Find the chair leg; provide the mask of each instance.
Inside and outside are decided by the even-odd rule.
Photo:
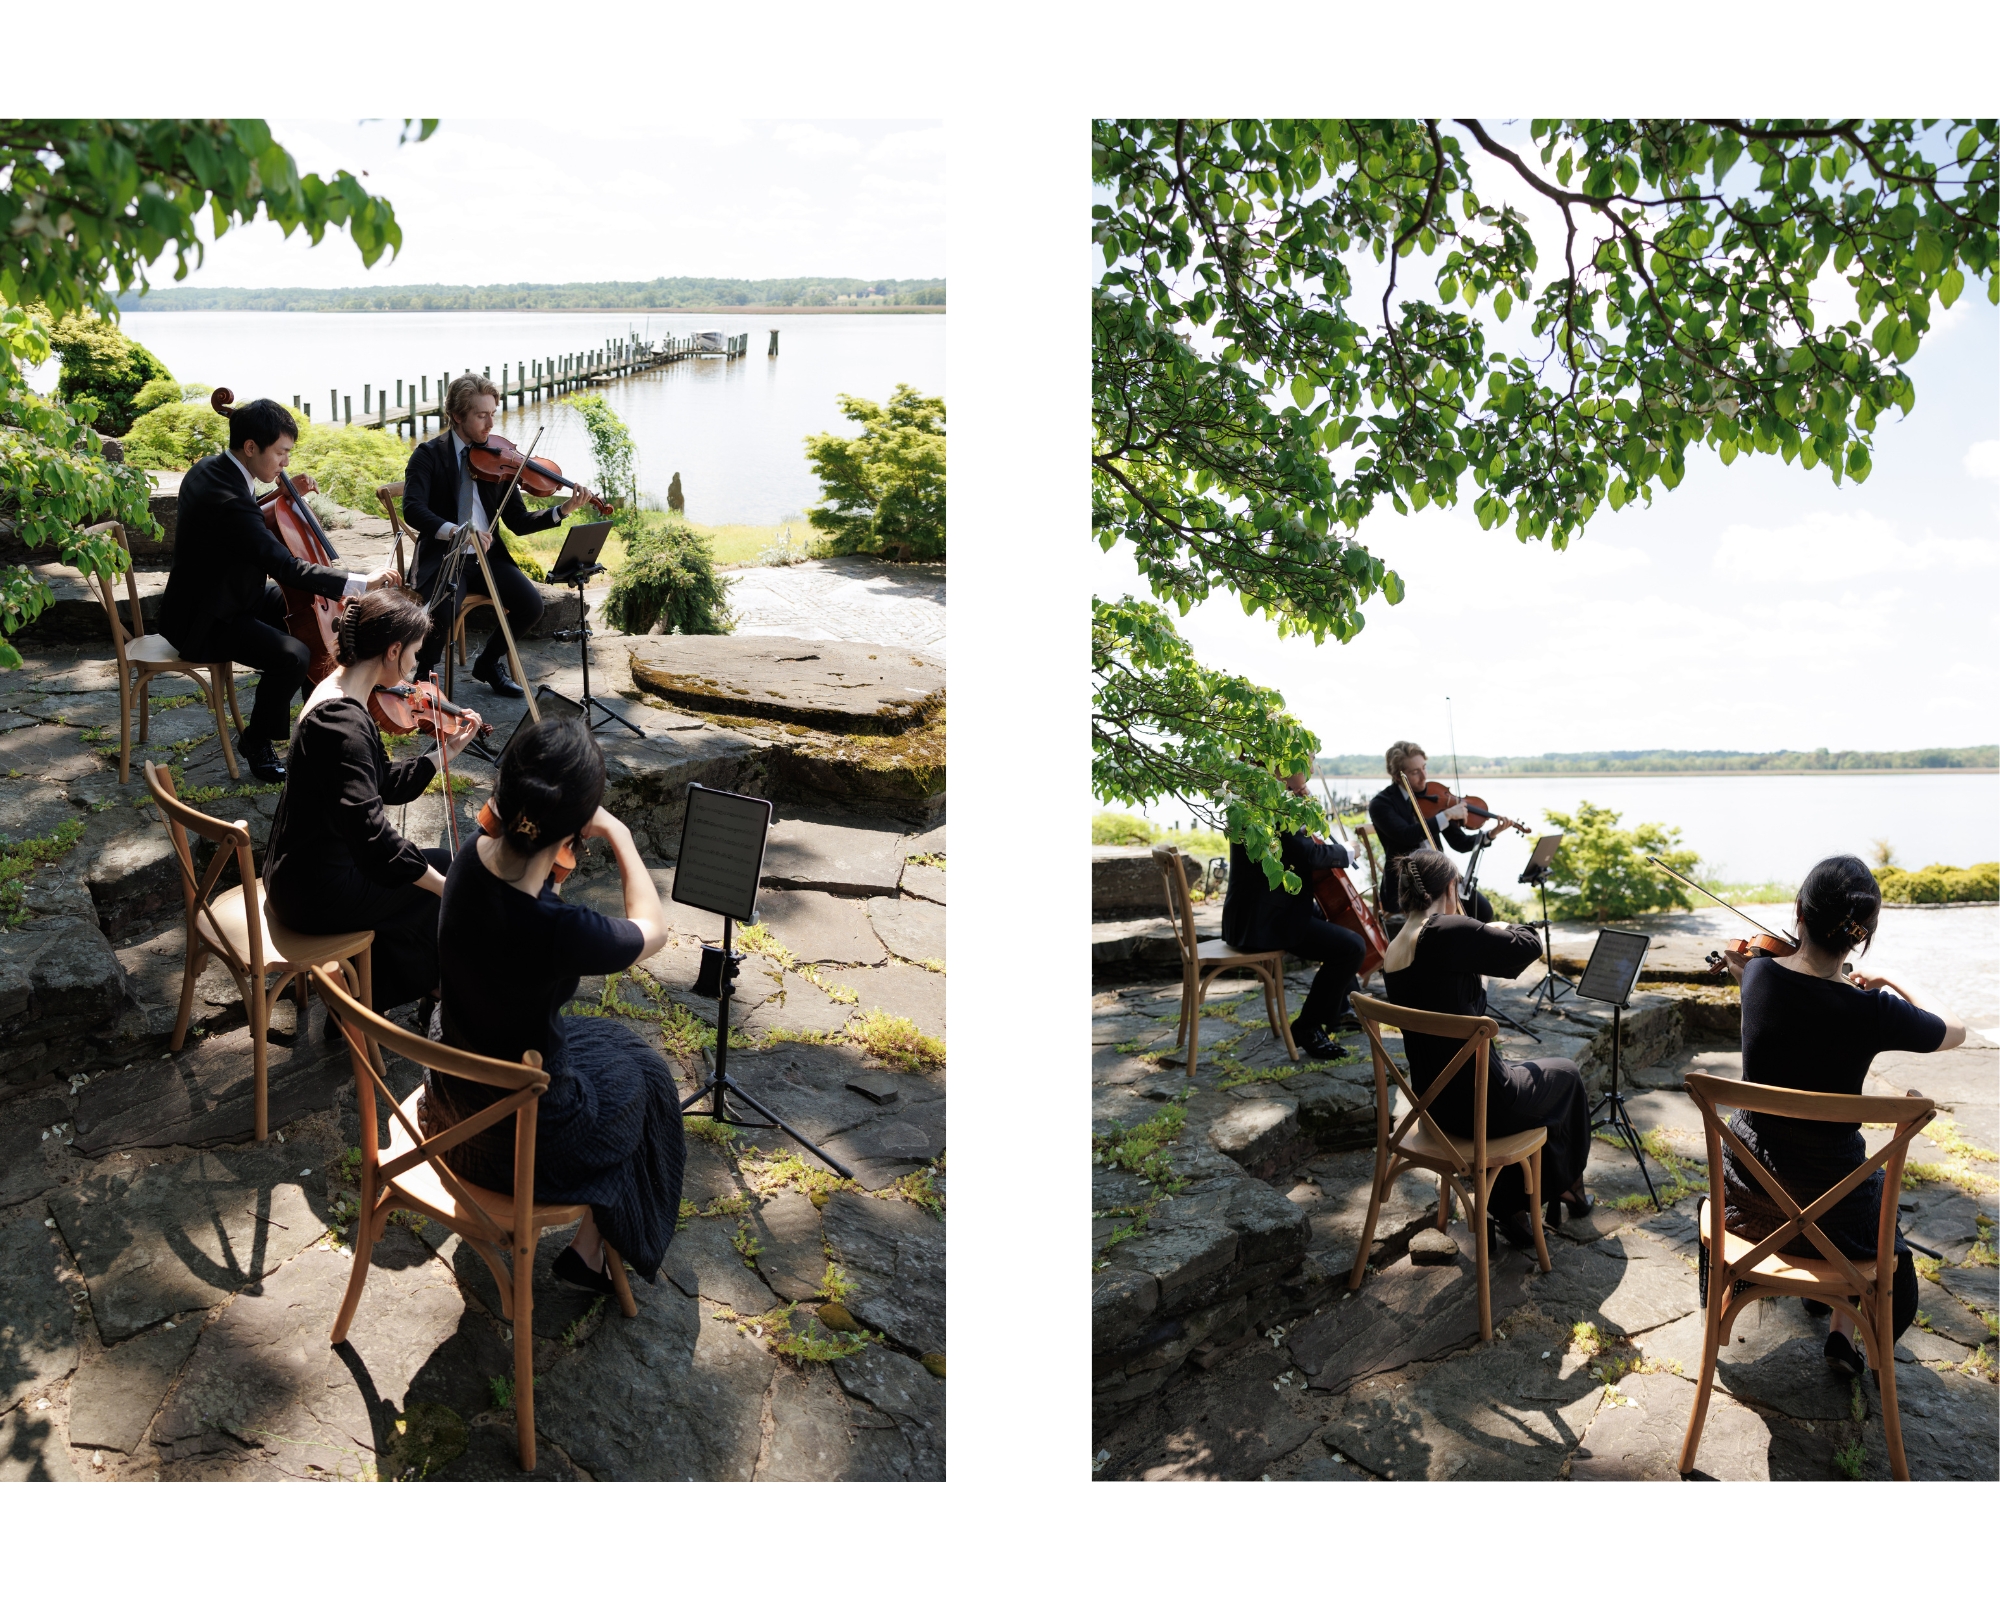
[[[1481,1342],[1492,1343],[1493,1331],[1489,1274],[1488,1210],[1490,1185],[1482,1180],[1485,1175],[1475,1172],[1472,1176],[1474,1204],[1473,1228],[1478,1278],[1478,1299]]]
[[[1719,1268],[1718,1251],[1710,1253],[1709,1298],[1704,1329],[1704,1341],[1698,1385],[1679,1461],[1679,1471],[1684,1475],[1693,1472],[1700,1438],[1715,1379],[1725,1301],[1728,1295],[1728,1287]]]
[[[1876,1325],[1868,1355],[1869,1365],[1877,1372],[1883,1416],[1883,1425],[1893,1478],[1900,1482],[1910,1481],[1901,1430],[1896,1384],[1894,1345],[1886,1322]]]
[[[354,1262],[346,1292],[332,1331],[330,1343],[338,1345],[346,1340],[359,1304],[372,1257],[372,1246],[367,1237],[367,1224],[374,1208],[376,1183],[374,1169],[364,1168],[360,1176],[359,1208],[353,1227]]]
[[[618,1301],[623,1315],[629,1319],[637,1316],[637,1307],[622,1260],[616,1250],[606,1242],[605,1249],[607,1266],[615,1288]]]
[[[128,672],[121,674],[120,689],[121,715],[120,729],[121,735],[119,767],[121,788],[129,782],[132,738],[131,731],[131,702]]]
[[[1349,1291],[1358,1290],[1364,1277],[1383,1200],[1389,1163],[1387,1147],[1379,1141],[1368,1209],[1349,1280]]]
[[[234,685],[233,663],[224,663],[219,669],[224,687],[230,716],[236,731],[239,735],[244,731],[244,725],[237,702]]]
[[[268,1042],[267,1037],[271,1001],[264,972],[260,965],[253,970],[249,992],[252,1029],[254,1117],[255,1141],[261,1144],[269,1139],[268,1123],[267,1064]]]
[[[1281,963],[1271,979],[1267,996],[1267,1005],[1274,1011],[1273,1028],[1285,1044],[1290,1061],[1297,1062],[1301,1057],[1292,1034],[1283,985],[1282,967]]]
[[[515,1404],[517,1418],[517,1441],[522,1470],[534,1471],[536,1455],[533,1413],[533,1334],[531,1285],[534,1261],[534,1239],[524,1244],[517,1240],[514,1247],[512,1324],[514,1353]]]
[[[1449,1199],[1450,1193],[1449,1184],[1446,1174],[1440,1170],[1437,1177],[1438,1203],[1436,1226],[1440,1232],[1448,1228],[1450,1220]]]
[[[1542,1169],[1541,1150],[1536,1150],[1528,1162],[1524,1162],[1530,1199],[1530,1214],[1540,1268],[1544,1275],[1552,1271],[1552,1263],[1547,1249],[1544,1231],[1541,1175]]]
[[[224,699],[222,685],[217,681],[220,675],[219,670],[212,670],[209,675],[209,702],[227,768],[233,782],[241,782],[241,775],[235,753],[235,742],[224,723]],[[229,690],[233,696],[233,679]]]
[[[172,1051],[178,1052],[184,1045],[191,1018],[191,1009],[197,981],[207,962],[207,952],[200,942],[198,932],[190,925],[187,934],[188,944],[185,957],[184,978],[179,1010],[170,1045]]]
[[[150,676],[142,670],[138,675],[137,691],[139,702],[139,742],[143,747],[149,740]]]

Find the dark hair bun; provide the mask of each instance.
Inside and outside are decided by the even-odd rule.
[[[504,842],[518,854],[530,854],[575,835],[600,807],[606,781],[602,754],[587,727],[578,719],[549,716],[510,743],[503,754],[493,805],[502,820]]]
[[[1443,853],[1433,849],[1424,848],[1409,852],[1398,864],[1398,889],[1403,911],[1407,914],[1416,912],[1441,899],[1459,875],[1455,866]]]
[[[1797,898],[1797,912],[1801,928],[1814,944],[1831,954],[1844,955],[1858,946],[1865,950],[1877,928],[1881,903],[1880,889],[1870,869],[1856,857],[1849,855],[1826,858],[1815,865],[1802,883]]]
[[[347,603],[337,633],[337,661],[344,667],[382,656],[397,642],[410,649],[421,645],[431,631],[431,617],[421,601],[409,590],[392,588],[373,591]]]

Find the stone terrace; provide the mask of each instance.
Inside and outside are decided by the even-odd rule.
[[[1642,986],[1626,1016],[1622,1057],[1631,1113],[1654,1153],[1648,1166],[1668,1205],[1656,1214],[1624,1146],[1593,1142],[1589,1176],[1599,1207],[1549,1235],[1552,1274],[1500,1242],[1491,1256],[1496,1341],[1480,1346],[1471,1239],[1455,1220],[1456,1257],[1441,1265],[1417,1265],[1410,1241],[1435,1219],[1435,1187],[1407,1174],[1383,1210],[1362,1289],[1347,1293],[1372,1178],[1374,1094],[1364,1035],[1348,1034],[1349,1060],[1293,1070],[1270,1032],[1254,985],[1218,983],[1211,991],[1194,1085],[1174,1048],[1179,982],[1099,983],[1093,1001],[1093,1134],[1141,1125],[1178,1106],[1186,1126],[1163,1150],[1182,1188],[1163,1196],[1140,1174],[1099,1161],[1093,1168],[1094,1471],[1101,1479],[1674,1479],[1702,1346],[1693,1239],[1706,1173],[1698,1112],[1679,1084],[1689,1069],[1740,1076],[1733,994],[1675,969],[1663,946]],[[1994,1213],[1996,1052],[1976,1033],[1972,1045],[1941,1056],[1881,1056],[1870,1092],[1920,1091],[1946,1108],[1911,1157],[1927,1165],[1902,1200],[1904,1232],[1945,1259],[1922,1264],[1920,1320],[1897,1346],[1900,1414],[1913,1477],[1996,1478]],[[1796,1300],[1749,1308],[1721,1365],[1696,1474],[1725,1479],[1887,1477],[1877,1390],[1835,1376],[1820,1356],[1825,1323],[1812,1324]],[[1581,1062],[1595,1097],[1610,1064],[1610,1011],[1564,996],[1561,1016],[1529,1010],[1539,964],[1515,982],[1490,985],[1498,1007],[1542,1033],[1539,1045],[1504,1022],[1501,1045],[1510,1055],[1563,1054]],[[1288,979],[1295,1010],[1307,979]]]
[[[390,1224],[347,1345],[326,1343],[348,1273],[357,1121],[347,1053],[321,1044],[321,1008],[276,1007],[270,1052],[271,1142],[250,1143],[250,1047],[243,1005],[217,965],[200,979],[187,1048],[168,1052],[183,968],[179,879],[140,778],[116,783],[116,688],[81,589],[22,645],[29,665],[0,684],[0,832],[17,842],[81,823],[77,845],[25,878],[19,925],[0,933],[0,1479],[515,1478],[508,1328],[485,1266],[435,1225]],[[682,1228],[635,1322],[550,1276],[562,1236],[543,1240],[534,1284],[540,1478],[941,1479],[944,1473],[945,1073],[942,733],[930,792],[857,781],[838,794],[809,781],[866,740],[683,709],[633,685],[625,641],[607,630],[594,641],[592,686],[646,731],[602,734],[613,781],[606,803],[632,823],[663,894],[670,889],[686,782],[766,793],[779,803],[759,912],[733,1011],[732,1075],[856,1171],[844,1184],[772,1135],[692,1121]],[[673,940],[642,969],[579,994],[666,1050],[691,1093],[712,1051],[715,1004],[690,994],[702,942],[720,922],[672,904]],[[158,679],[151,754],[181,767],[183,788],[220,787],[208,810],[249,821],[260,851],[277,796],[229,784],[205,709],[167,704],[183,687]],[[529,675],[573,696],[581,686],[576,645],[525,641]],[[623,901],[607,859],[589,851],[566,893],[613,912]],[[435,793],[407,809],[404,831],[428,844],[442,835],[444,798]],[[522,712],[461,675],[457,692],[507,732]],[[383,525],[335,535],[355,565],[386,553]],[[467,758],[459,824],[468,827],[493,774]],[[415,1087],[414,1069],[394,1061],[399,1093]]]

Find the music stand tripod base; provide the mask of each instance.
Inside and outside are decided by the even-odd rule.
[[[590,685],[590,642],[593,634],[588,622],[588,605],[585,595],[585,586],[589,578],[606,570],[601,564],[594,563],[557,575],[561,569],[551,573],[551,580],[573,589],[579,602],[579,622],[576,628],[557,631],[551,637],[557,641],[579,640],[582,675],[582,693],[580,699],[585,724],[593,733],[610,721],[616,721],[637,737],[646,738],[645,733],[627,718],[592,695]]]
[[[1625,1144],[1636,1160],[1656,1212],[1663,1209],[1648,1169],[1640,1136],[1629,1115],[1620,1083],[1622,1055],[1623,1012],[1651,941],[1645,934],[1602,928],[1583,976],[1574,987],[1579,997],[1612,1005],[1614,1014],[1613,1057],[1606,1089],[1589,1113],[1592,1133],[1601,1127],[1609,1127]]]

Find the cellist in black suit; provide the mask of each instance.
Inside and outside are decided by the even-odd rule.
[[[161,605],[158,630],[184,659],[197,662],[228,661],[256,669],[261,675],[251,717],[237,744],[246,764],[261,782],[283,782],[286,769],[274,746],[289,740],[291,700],[305,684],[310,651],[287,630],[285,602],[277,583],[331,599],[347,599],[400,581],[392,568],[364,575],[306,562],[295,557],[265,522],[254,492],[256,481],[273,482],[286,467],[297,436],[297,423],[279,403],[264,398],[235,408],[230,415],[230,452],[201,459],[187,473],[180,488],[173,565]],[[310,490],[311,479],[298,478],[300,488]]]
[[[479,538],[510,627],[518,636],[540,618],[544,606],[535,584],[516,566],[503,541],[494,541],[491,531],[497,515],[513,533],[523,536],[554,527],[588,498],[580,491],[559,507],[530,512],[516,489],[501,503],[504,485],[477,482],[464,466],[467,449],[484,444],[492,430],[499,399],[498,387],[490,379],[465,373],[450,384],[444,403],[451,428],[413,450],[406,471],[402,514],[418,537],[410,580],[439,619],[417,660],[417,678],[426,677],[449,641],[457,609],[465,593],[486,593],[485,579],[474,559],[460,566],[460,594],[443,598],[434,593],[445,558],[462,529]],[[502,696],[519,697],[525,692],[514,682],[505,658],[503,634],[496,626],[476,660],[472,674]]]

